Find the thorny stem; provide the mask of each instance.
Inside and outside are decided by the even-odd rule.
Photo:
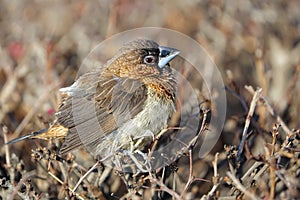
[[[98,160],[85,174],[81,177],[73,189],[72,191],[71,189],[72,193],[75,193],[76,190],[86,177],[100,164],[100,161]]]
[[[48,174],[58,182],[62,185],[64,185],[64,182],[61,180],[59,178],[49,171],[48,170]],[[76,195],[79,199],[84,200],[84,198],[78,194],[76,193],[74,193],[71,187],[68,186],[68,190],[71,191],[72,191],[74,195],[75,194]]]
[[[8,145],[5,145],[5,152],[6,163],[8,168],[11,167],[10,156]],[[8,128],[5,126],[3,126],[2,131],[3,131],[4,143],[5,144],[7,143],[7,138]]]
[[[274,199],[275,194],[276,178],[276,173],[275,175],[276,168],[275,170],[276,165],[274,155],[276,142],[278,133],[278,128],[279,130],[280,125],[276,124],[273,126],[272,137],[272,144],[270,156],[270,180],[271,184],[270,189],[270,199]]]
[[[22,178],[18,183],[16,187],[14,189],[13,193],[8,196],[8,200],[12,200],[16,198],[15,197],[19,190],[21,189],[22,185],[25,181],[37,173],[35,171],[31,171],[26,173],[25,173]]]
[[[246,189],[234,175],[229,172],[226,173],[229,178],[233,181],[233,183],[236,187],[238,189],[248,197],[253,200],[258,200],[258,199],[255,195],[248,191]]]
[[[182,198],[191,184],[193,182],[194,178],[192,174],[193,174],[193,162],[192,153],[192,149],[189,149],[189,177],[184,189],[180,197]]]
[[[252,116],[253,116],[257,102],[259,99],[260,93],[261,95],[262,89],[260,88],[258,88],[255,92],[252,99],[249,110],[245,123],[244,129],[242,134],[242,138],[238,149],[238,155],[237,153],[236,163],[239,163],[243,150],[247,136],[248,130]]]
[[[167,187],[162,181],[163,180],[160,180],[156,178],[155,177],[149,170],[149,177],[148,177],[151,182],[155,182],[156,184],[160,186],[161,190],[166,192],[170,194],[173,197],[178,200],[184,199],[181,196],[173,190]]]
[[[188,148],[189,146],[189,177],[184,189],[180,197],[182,198],[191,184],[196,180],[203,180],[201,179],[195,179],[192,174],[193,174],[193,165],[192,150],[198,140],[198,139],[201,135],[206,129],[206,120],[208,111],[207,109],[204,113],[202,122],[201,127],[197,136],[190,142]]]

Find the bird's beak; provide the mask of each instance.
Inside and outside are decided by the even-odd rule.
[[[179,54],[181,52],[178,50],[173,48],[161,46],[159,46],[160,53],[159,56],[159,61],[158,66],[161,68],[165,66],[167,64]]]

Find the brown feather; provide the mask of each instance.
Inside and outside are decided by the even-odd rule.
[[[141,117],[136,120],[143,124],[147,130],[148,123],[155,123],[158,118],[158,123],[155,125],[150,124],[150,129],[156,133],[160,128],[164,128],[167,119],[173,110],[176,88],[176,82],[171,70],[168,65],[162,68],[158,67],[159,55],[159,47],[157,43],[149,40],[136,40],[124,46],[116,55],[97,71],[86,74],[82,76],[71,86],[63,90],[67,95],[57,114],[59,124],[69,129],[65,142],[61,148],[60,153],[65,153],[79,146],[84,145],[87,149],[92,151],[102,149],[101,145],[109,145],[113,142],[122,143],[124,139],[127,142],[129,136],[135,134],[139,137],[144,136],[143,129],[139,125],[125,124],[139,115]],[[167,113],[162,113],[156,120],[154,114],[158,108],[155,105],[148,102],[148,94],[155,101],[161,100],[166,105],[160,107],[165,109]],[[144,57],[149,54],[155,56],[154,63],[149,64],[145,64]],[[142,111],[147,101],[151,116]],[[113,135],[119,131],[121,135],[119,141]],[[129,133],[123,133],[123,129],[126,132],[130,129]],[[122,126],[122,130],[118,129]]]
[[[61,148],[60,153],[65,153],[84,144],[86,146],[90,146],[95,143],[95,140],[99,141],[99,140],[115,130],[125,122],[132,118],[142,110],[145,101],[147,97],[147,90],[144,84],[138,80],[136,80],[125,78],[117,78],[110,74],[104,73],[99,78],[95,91],[88,91],[81,88],[81,91],[72,96],[67,97],[57,113],[58,121],[62,126],[69,128],[69,132],[66,138],[65,142]],[[95,129],[95,126],[90,126],[90,122],[96,117],[101,130]],[[77,131],[78,127],[82,130]],[[96,115],[92,115],[94,111]],[[87,88],[94,88],[91,86]]]

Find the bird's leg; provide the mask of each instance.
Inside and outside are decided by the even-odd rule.
[[[148,163],[149,167],[147,168],[151,168],[150,161],[150,157],[145,153],[138,149],[135,151],[135,153],[140,155],[141,156],[142,156],[144,162],[143,165],[147,165]]]
[[[132,153],[133,152],[135,148],[134,141],[132,136],[129,137],[130,141],[130,153]]]
[[[137,168],[138,169],[142,172],[145,173],[147,172],[147,167],[146,170],[143,166],[145,165],[145,163],[141,163],[134,154],[130,154],[127,156],[129,156]],[[145,157],[144,153],[141,152],[142,157],[145,159]]]
[[[145,137],[151,137],[153,142],[155,138],[155,137],[153,132],[149,130],[146,130],[144,134],[140,136],[133,138],[138,141],[134,144],[135,149],[138,148],[138,147],[143,141]]]

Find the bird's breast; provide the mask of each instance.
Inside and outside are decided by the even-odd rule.
[[[168,122],[175,110],[175,106],[173,101],[169,100],[170,99],[163,98],[159,95],[149,94],[145,102],[144,107],[141,112],[137,114],[134,118],[130,120],[119,128],[117,132],[120,140],[128,141],[128,139],[136,140],[141,138],[147,141],[152,141],[155,136],[163,129],[167,127]]]
[[[99,146],[99,154],[105,154],[116,151],[119,149],[128,149],[132,148],[132,144],[136,144],[135,148],[139,149],[152,142],[156,135],[162,130],[167,127],[168,122],[171,117],[175,111],[175,105],[173,101],[167,98],[164,98],[160,95],[153,94],[153,91],[148,91],[148,96],[145,102],[143,109],[134,117],[122,125],[116,130],[112,133],[107,136]]]
[[[146,131],[148,130],[154,133],[152,134],[156,134],[162,130],[162,129],[167,127],[167,125],[168,121],[174,112],[175,110],[175,106],[173,101],[169,99],[163,97],[159,95],[155,95],[151,94],[153,95],[148,95],[148,97],[145,103],[144,108],[136,117],[132,120],[135,125]],[[133,136],[138,137],[143,134],[143,131],[141,129],[141,134],[137,133]]]

